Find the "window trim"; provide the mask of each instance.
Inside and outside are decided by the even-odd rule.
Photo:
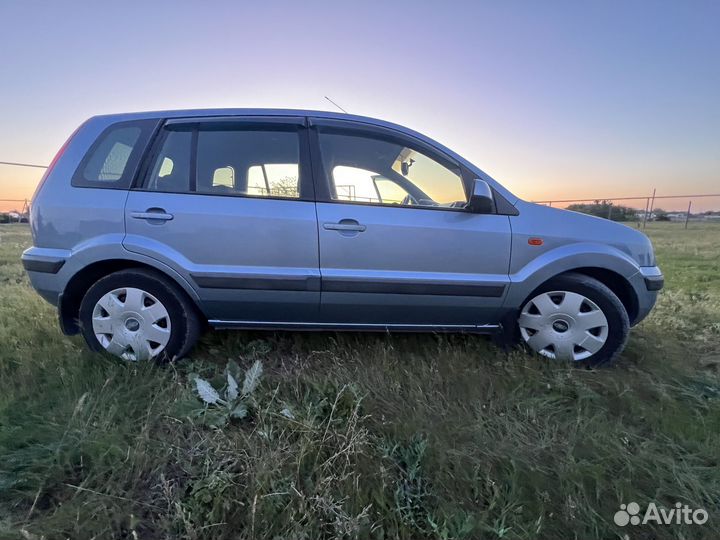
[[[126,191],[132,188],[138,173],[144,161],[144,157],[161,124],[159,119],[122,121],[113,123],[105,128],[96,138],[88,149],[75,170],[71,179],[71,186],[77,188],[102,189],[109,189]],[[140,128],[140,133],[130,153],[121,177],[113,181],[87,180],[83,175],[85,169],[99,147],[110,133],[121,128],[136,127]]]
[[[252,116],[244,117],[195,117],[166,119],[161,121],[130,189],[143,192],[177,194],[197,196],[248,198],[246,199],[315,202],[315,186],[310,154],[308,130],[305,117]],[[197,143],[199,131],[230,131],[241,130],[264,131],[280,131],[296,133],[298,138],[299,176],[299,197],[264,196],[233,193],[206,193],[197,191]],[[169,131],[188,130],[192,132],[190,163],[190,191],[156,191],[146,187],[148,176],[161,151]],[[208,126],[212,129],[202,129]]]
[[[188,167],[189,165],[188,193],[193,194],[197,194],[197,156],[199,133],[199,127],[194,127],[191,132],[190,153]],[[144,179],[143,186],[146,183]]]
[[[473,180],[477,177],[465,166],[443,152],[421,140],[406,134],[390,128],[348,120],[341,120],[312,117],[309,120],[310,144],[315,184],[316,201],[325,203],[380,207],[398,209],[444,211],[467,213],[472,213],[468,208],[448,207],[441,206],[397,205],[360,201],[349,201],[333,199],[330,187],[331,177],[329,171],[325,171],[320,144],[320,137],[323,133],[338,134],[345,134],[396,143],[420,152],[444,166],[457,168],[460,172],[460,178],[466,195],[469,199]],[[492,215],[497,214],[497,208],[494,204],[493,211],[484,215]]]

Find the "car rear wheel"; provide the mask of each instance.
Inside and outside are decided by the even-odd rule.
[[[552,279],[535,291],[522,306],[518,319],[518,327],[521,340],[532,350],[545,357],[594,367],[614,360],[624,347],[629,333],[629,319],[623,304],[611,290],[599,281],[581,274],[567,273]]]
[[[200,330],[200,324],[195,308],[179,288],[157,272],[141,269],[128,269],[111,274],[101,279],[88,290],[81,303],[79,316],[83,335],[90,348],[97,351],[104,350],[113,355],[128,361],[141,361],[153,359],[161,361],[171,360],[184,356],[197,340]]]

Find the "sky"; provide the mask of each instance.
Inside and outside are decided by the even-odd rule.
[[[199,107],[273,107],[336,110],[323,96],[328,96],[350,112],[385,119],[416,129],[457,151],[521,198],[536,200],[647,195],[656,187],[659,195],[720,192],[720,2],[703,0],[513,1],[312,1],[133,1],[115,2],[0,0],[0,161],[47,164],[70,133],[88,117],[103,113]],[[43,170],[0,165],[0,199],[30,197]],[[720,208],[720,198],[710,205]]]

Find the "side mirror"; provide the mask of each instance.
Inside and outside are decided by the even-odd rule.
[[[495,206],[492,191],[488,183],[480,179],[475,179],[473,183],[472,193],[471,194],[470,199],[466,207],[473,213],[485,214],[494,212]]]

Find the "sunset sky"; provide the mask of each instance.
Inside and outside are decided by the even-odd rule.
[[[266,107],[334,109],[322,96],[328,95],[352,113],[377,117],[413,127],[457,151],[526,200],[644,195],[656,187],[661,194],[720,192],[720,1],[600,1],[394,2],[390,1],[216,2],[5,1],[0,2],[0,109],[0,160],[47,164],[67,136],[88,116],[112,112],[193,107]],[[43,171],[0,165],[0,198],[29,198]]]

